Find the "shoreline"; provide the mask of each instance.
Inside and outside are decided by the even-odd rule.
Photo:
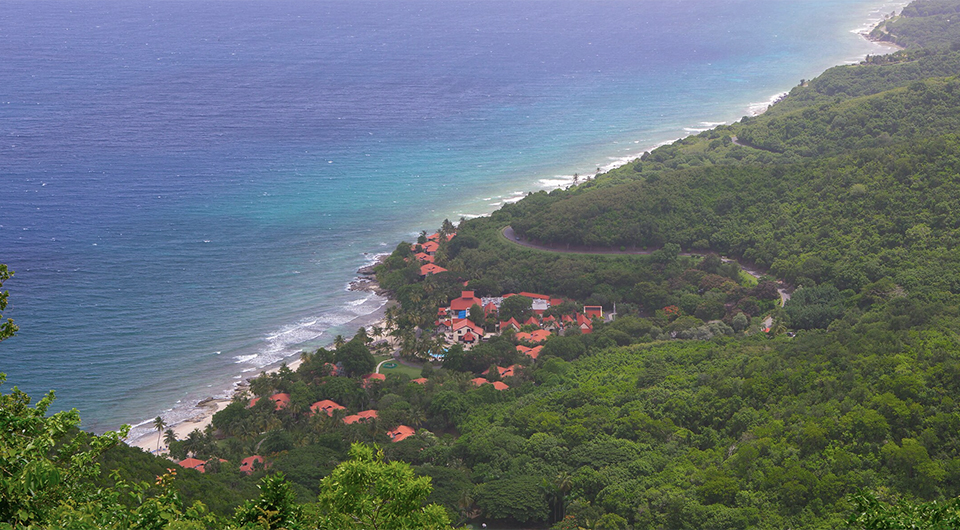
[[[214,414],[230,404],[234,398],[245,393],[249,385],[248,381],[264,373],[274,373],[284,364],[294,371],[301,364],[297,354],[293,354],[278,362],[264,367],[248,377],[241,373],[241,379],[228,390],[230,397],[207,397],[192,405],[196,413],[167,427],[174,432],[178,439],[182,439],[195,429],[203,430],[211,424]],[[373,256],[373,261],[362,266],[356,272],[356,276],[347,283],[346,291],[364,292],[386,298],[386,302],[375,311],[357,317],[351,321],[365,320],[370,316],[377,320],[362,327],[383,326],[383,313],[392,302],[373,277],[373,268],[390,254],[369,252],[363,255]],[[710,125],[702,129],[684,128],[684,135],[668,140],[654,141],[648,146],[626,155],[608,157],[609,163],[598,167],[604,173],[629,163],[652,150],[731,122],[704,122],[700,125]],[[130,436],[124,441],[127,445],[157,454],[157,430],[151,430],[152,418],[134,424],[137,434],[132,431]],[[895,52],[904,48],[887,41],[871,38],[870,31],[884,20],[870,20],[863,27],[850,31],[867,41],[888,51],[878,50],[879,55]],[[490,202],[484,205],[487,212],[476,214],[456,214],[452,217],[472,218],[487,215],[505,205],[517,202],[525,197],[527,192],[512,191],[503,193],[497,202]],[[537,191],[567,188],[573,181],[573,175],[556,175],[551,177],[541,177],[531,182]],[[744,116],[760,116],[771,106],[788,95],[789,91],[781,91],[762,102],[749,103],[744,110]],[[893,6],[894,11],[901,10],[908,2],[896,2]],[[159,454],[163,454],[166,446],[161,439]],[[854,64],[841,62],[835,65]]]
[[[230,396],[210,396],[200,400],[193,407],[196,413],[187,418],[168,425],[166,430],[172,430],[178,440],[184,439],[195,429],[202,431],[210,425],[215,414],[237,399],[243,397],[249,388],[249,381],[263,373],[275,373],[284,365],[295,371],[302,363],[301,359],[290,356],[279,362],[265,367],[252,376],[244,377],[229,390]],[[385,321],[383,314],[390,305],[392,301],[376,281],[373,270],[375,266],[382,262],[389,254],[377,253],[371,262],[358,268],[356,272],[357,276],[348,284],[347,291],[366,292],[385,298],[386,302],[378,309],[366,315],[358,316],[355,320],[362,320],[375,315],[375,321],[362,327],[369,329],[375,326],[384,327]],[[165,456],[168,449],[161,436],[158,445],[156,430],[135,434],[131,429],[131,435],[122,441],[130,447],[136,447],[159,456]],[[145,420],[134,427],[139,429],[152,428],[152,420]]]

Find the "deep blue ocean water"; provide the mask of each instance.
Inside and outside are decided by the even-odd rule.
[[[56,388],[59,408],[79,407],[86,428],[100,431],[164,414],[169,423],[189,416],[197,399],[227,391],[238,379],[370,322],[383,299],[344,290],[358,267],[423,229],[434,230],[442,219],[483,214],[530,191],[567,184],[572,173],[591,174],[666,141],[737,118],[827,67],[885,51],[852,32],[903,4],[885,0],[560,0],[151,1],[8,0],[0,14],[0,261],[15,271],[7,315],[21,325],[20,335],[0,344],[0,372],[34,397]]]

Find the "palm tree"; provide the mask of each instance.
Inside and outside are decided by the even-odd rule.
[[[342,335],[338,334],[334,339],[334,345],[335,349],[339,349],[345,345],[346,341],[344,337]]]
[[[172,429],[167,429],[164,434],[164,441],[167,445],[169,447],[173,442],[177,441],[176,435]]]
[[[153,424],[154,428],[156,428],[158,432],[158,438],[157,453],[159,453],[160,447],[161,437],[163,432],[167,425],[160,415],[154,419]]]

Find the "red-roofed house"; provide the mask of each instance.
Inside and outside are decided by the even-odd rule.
[[[593,329],[592,321],[588,318],[582,314],[577,314],[577,324],[580,329],[582,334],[588,334],[592,333]]]
[[[420,267],[420,276],[425,277],[444,272],[448,272],[448,270],[432,263],[428,263]]]
[[[455,231],[454,233],[451,233],[446,236],[447,241],[450,241],[453,237],[457,236],[456,235]]]
[[[515,331],[519,331],[521,327],[520,323],[516,319],[512,317],[507,321],[500,321],[500,331],[505,332],[508,328],[512,327]]]
[[[552,307],[560,305],[563,303],[563,300],[558,298],[551,298],[550,301],[550,306]]]
[[[536,327],[540,327],[540,323],[535,316],[531,316],[522,324],[527,325],[532,325]]]
[[[603,318],[603,311],[602,306],[584,306],[584,313],[589,319],[596,318]]]
[[[471,380],[471,381],[474,385],[479,387],[481,385],[489,383],[486,378],[479,377]]]
[[[258,462],[262,465],[264,461],[263,457],[259,455],[253,455],[242,460],[239,469],[241,473],[246,474],[251,474],[254,470],[254,465]]]
[[[508,367],[497,367],[498,373],[500,377],[511,377],[515,375],[515,369],[518,365],[512,365]],[[489,367],[486,371],[482,372],[482,375],[487,375],[490,371]]]
[[[373,381],[377,381],[381,382],[385,380],[386,376],[383,374],[377,373],[374,373],[363,376],[363,380],[362,384],[363,388],[367,388],[371,383]]]
[[[519,295],[534,299],[537,299],[550,300],[550,297],[546,295],[536,294],[537,293],[524,292],[520,292]]]
[[[345,424],[351,424],[355,423],[359,421],[364,421],[368,419],[373,419],[377,418],[377,410],[365,410],[367,411],[362,411],[354,415],[349,415],[344,417],[343,420]]]
[[[558,328],[558,323],[556,318],[553,315],[543,318],[541,325],[542,328],[554,331]]]
[[[532,348],[522,345],[518,345],[517,344],[516,349],[519,353],[527,354]]]
[[[531,359],[536,360],[544,346],[540,345],[529,349],[529,350],[525,352]]]
[[[504,383],[500,381],[497,381],[492,383],[493,387],[498,390],[502,391],[503,390],[509,389],[509,386]]]
[[[435,258],[433,258],[435,257],[425,253],[420,252],[422,253],[419,253],[415,254],[415,258],[420,261],[422,262],[429,263],[433,263]]]
[[[533,344],[539,343],[547,339],[551,334],[551,332],[544,330],[537,330],[530,333],[518,333],[516,336],[517,340],[521,342],[525,342]]]
[[[328,416],[332,416],[334,410],[342,410],[346,408],[340,405],[333,401],[329,400],[322,400],[312,404],[310,408],[311,412],[311,415],[321,411],[326,412]]]
[[[492,302],[488,302],[483,308],[485,316],[489,316],[490,314],[494,314],[498,313],[498,309],[496,305]]]
[[[464,319],[457,321],[453,324],[453,334],[454,340],[462,342],[468,342],[467,336],[468,334],[473,335],[473,340],[474,342],[484,337],[484,330],[469,320]]]
[[[440,235],[439,233],[435,233],[427,237],[427,240],[430,241],[438,241],[440,237]]]
[[[434,256],[440,245],[435,241],[429,241],[421,245],[423,252],[429,255]]]
[[[180,461],[178,464],[182,467],[186,469],[195,469],[203,473],[205,461],[195,458],[191,457]]]
[[[412,428],[404,425],[400,425],[395,429],[391,431],[388,431],[387,435],[391,438],[393,442],[398,442],[403,440],[415,434],[415,430]]]
[[[421,377],[416,379],[411,380],[411,382],[416,383],[421,385],[425,385],[429,379]]]
[[[275,403],[275,410],[279,410],[284,408],[288,406],[290,402],[290,395],[286,393],[280,393],[272,395],[268,398]],[[253,398],[247,408],[251,408],[256,405],[257,402],[259,402],[259,397]]]
[[[450,305],[450,312],[455,319],[464,319],[468,316],[470,307],[476,304],[482,307],[482,303],[481,299],[476,297],[474,291],[461,291],[461,297],[451,300]]]
[[[476,335],[469,331],[461,336],[459,340],[465,344],[475,344],[478,339]]]

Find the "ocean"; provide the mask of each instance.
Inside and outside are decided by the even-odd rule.
[[[20,326],[19,335],[0,344],[0,373],[35,398],[56,388],[55,409],[79,408],[85,429],[101,432],[128,423],[150,432],[143,422],[161,414],[171,424],[195,414],[197,400],[227,393],[239,380],[372,322],[386,300],[345,289],[358,267],[442,222],[484,214],[531,191],[569,185],[573,174],[592,175],[663,143],[762,110],[772,98],[831,66],[888,51],[856,34],[905,2],[869,0],[353,0],[56,1],[7,0],[0,12],[0,260],[17,273],[5,286],[12,302],[4,313]]]

